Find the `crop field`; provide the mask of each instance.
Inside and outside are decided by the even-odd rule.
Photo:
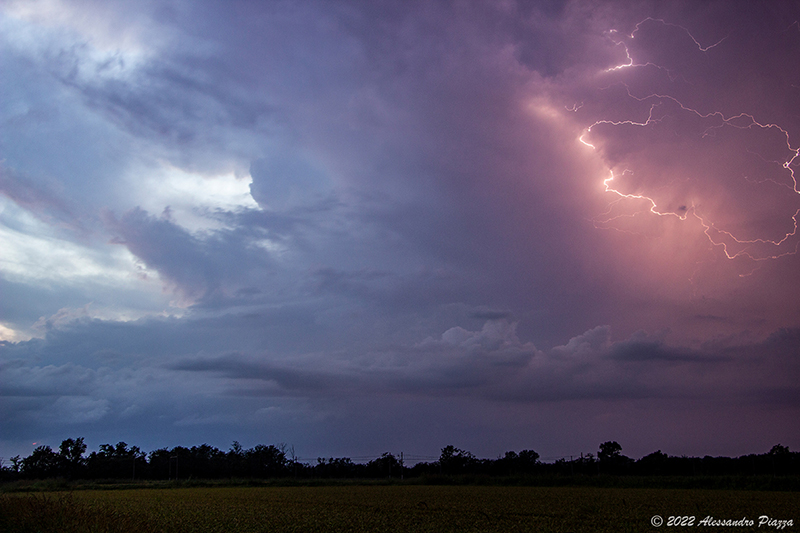
[[[651,489],[623,489],[576,487],[533,487],[374,485],[364,486],[179,488],[171,489],[89,490],[82,491],[0,495],[0,530],[6,532],[311,532],[337,531],[436,532],[504,532],[529,531],[544,532],[606,531],[611,532],[672,530],[741,531],[799,531],[800,493],[716,490]],[[668,521],[675,516],[694,517],[692,527],[671,526]],[[706,517],[716,520],[753,520],[753,526],[713,524]],[[767,516],[774,522],[759,524],[762,516]],[[657,515],[664,520],[660,528],[653,525],[658,523]],[[790,525],[775,520],[793,520]]]

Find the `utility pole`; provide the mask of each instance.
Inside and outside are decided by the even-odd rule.
[[[404,478],[404,458],[403,453],[401,450],[400,457],[400,479],[403,480]]]

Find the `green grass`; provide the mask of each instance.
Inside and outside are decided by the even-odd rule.
[[[800,493],[717,490],[655,489],[627,489],[584,487],[436,486],[406,485],[372,485],[368,486],[263,487],[213,487],[169,489],[93,490],[0,495],[0,531],[9,532],[203,532],[374,531],[487,532],[658,531],[650,524],[651,516],[691,515],[698,522],[708,515],[718,519],[738,519],[746,517],[757,522],[760,515],[797,521],[800,516]],[[765,527],[734,528],[736,532],[775,530]],[[665,526],[658,529],[687,531],[691,528]],[[705,530],[728,530],[732,528],[710,527]],[[783,530],[796,530],[800,524]]]

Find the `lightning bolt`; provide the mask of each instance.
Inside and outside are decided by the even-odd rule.
[[[663,217],[674,217],[680,221],[696,220],[713,248],[719,248],[727,259],[746,258],[756,262],[778,259],[784,256],[797,254],[800,249],[800,240],[796,240],[800,207],[795,211],[791,218],[793,228],[778,239],[760,238],[746,239],[714,222],[697,204],[683,205],[676,211],[661,210],[655,197],[647,194],[624,192],[615,182],[621,177],[634,175],[634,171],[629,169],[616,173],[610,168],[609,176],[603,179],[604,190],[619,197],[610,203],[607,210],[593,219],[596,228],[622,230],[613,226],[613,222],[622,218],[632,218],[643,213]],[[646,128],[656,125],[672,114],[668,110],[659,115],[660,111],[674,105],[677,111],[693,115],[698,119],[712,123],[702,133],[701,137],[713,136],[722,128],[734,128],[738,130],[760,130],[777,132],[784,140],[789,156],[786,160],[769,160],[757,153],[748,149],[749,153],[761,158],[764,163],[780,166],[782,174],[788,177],[788,182],[782,183],[772,178],[756,179],[744,176],[749,182],[759,184],[770,182],[787,188],[794,194],[800,194],[794,167],[800,162],[800,147],[792,144],[789,131],[778,124],[759,122],[753,114],[743,112],[729,117],[719,111],[704,113],[686,105],[671,95],[654,93],[641,97],[634,95],[626,83],[613,84],[624,87],[628,97],[636,101],[650,104],[647,116],[644,120],[598,120],[584,129],[578,140],[597,152],[599,148],[590,140],[593,129],[601,126]],[[605,70],[606,73],[635,68],[654,67],[668,73],[671,83],[679,77],[665,67],[649,62],[636,63],[624,39],[615,39],[619,32],[612,30],[607,33],[614,44],[624,46],[627,62]],[[687,35],[699,51],[704,53],[718,46],[729,37],[727,36],[712,44],[704,47],[685,27],[648,17],[637,24],[626,39],[634,39],[645,23],[656,23],[679,29]],[[650,207],[628,214],[612,214],[622,203],[643,202]],[[581,108],[575,105],[567,110],[576,112]],[[796,21],[787,29],[800,25]]]
[[[633,67],[642,67],[651,66],[667,72],[671,82],[678,78],[672,74],[671,70],[651,62],[641,63],[635,63],[628,47],[624,40],[614,40],[613,37],[620,33],[616,30],[612,29],[607,32],[608,37],[617,45],[623,46],[627,58],[627,62],[607,69],[605,72],[611,72]],[[682,30],[693,42],[699,51],[704,52],[716,47],[728,38],[727,35],[715,43],[704,48],[695,37],[690,33],[688,29],[682,26],[664,21],[663,19],[657,19],[648,17],[635,25],[634,29],[626,38],[632,41],[640,29],[641,25],[647,22],[656,22],[668,27],[673,27]]]

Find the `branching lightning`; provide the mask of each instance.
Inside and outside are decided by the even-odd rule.
[[[712,247],[721,249],[727,259],[747,258],[753,261],[763,261],[796,254],[800,249],[800,238],[796,240],[800,207],[791,216],[793,228],[778,239],[762,238],[746,239],[725,228],[721,227],[702,211],[702,207],[694,203],[683,205],[676,211],[661,210],[655,197],[642,193],[635,194],[621,190],[615,183],[618,177],[635,174],[633,170],[627,169],[616,174],[612,168],[608,177],[603,180],[604,191],[619,196],[609,206],[608,210],[594,218],[595,227],[606,229],[610,228],[622,230],[609,225],[622,217],[631,218],[642,212],[662,217],[674,217],[681,221],[690,219],[698,221]],[[659,117],[657,111],[667,105],[675,105],[682,112],[693,114],[698,119],[713,122],[702,134],[703,138],[713,135],[722,128],[734,128],[740,130],[768,130],[778,132],[785,142],[789,155],[785,160],[768,160],[755,151],[746,151],[760,158],[764,163],[778,165],[791,182],[780,182],[772,178],[756,179],[744,176],[750,183],[760,184],[768,182],[788,188],[792,193],[800,195],[795,168],[800,162],[800,146],[793,146],[788,130],[775,123],[760,123],[754,115],[744,112],[729,117],[719,111],[704,113],[686,105],[671,95],[654,93],[643,97],[635,96],[627,84],[621,82],[616,85],[624,87],[628,97],[639,102],[651,102],[646,120],[598,120],[587,127],[579,138],[580,142],[594,150],[599,148],[589,140],[594,128],[602,125],[616,127],[626,126],[644,128],[656,125],[669,116],[668,111]],[[668,73],[671,82],[679,77],[665,67],[650,62],[636,63],[624,39],[613,39],[619,33],[612,29],[609,34],[615,44],[624,46],[627,62],[605,70],[606,73],[631,68],[654,67]],[[706,52],[720,45],[728,36],[721,39],[715,43],[705,47],[684,27],[659,19],[647,18],[638,23],[627,38],[633,39],[647,21],[683,30],[700,52]],[[633,214],[622,214],[612,215],[615,206],[624,201],[642,201],[649,205],[649,209],[638,211]],[[580,107],[574,106],[570,111],[577,111]]]
[[[636,24],[634,29],[628,36],[629,39],[635,39],[636,34],[640,31],[640,26],[646,22],[659,22],[665,26],[677,28],[681,29],[693,42],[699,51],[705,52],[721,44],[728,36],[724,37],[715,43],[704,48],[691,33],[685,27],[664,21],[663,19],[656,19],[649,17]],[[613,42],[624,47],[628,62],[606,69],[606,73],[632,67],[641,67],[650,66],[665,71],[668,75],[671,81],[677,79],[669,69],[651,62],[641,63],[635,63],[628,47],[622,40]],[[611,29],[608,33],[610,37],[616,35],[619,31]]]

